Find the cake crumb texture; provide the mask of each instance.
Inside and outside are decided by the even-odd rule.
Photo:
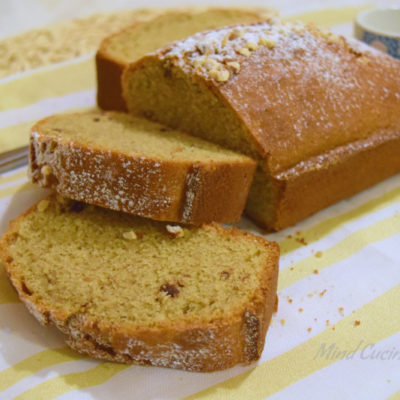
[[[40,211],[36,205],[14,222],[0,243],[0,253],[11,280],[22,300],[33,314],[44,324],[55,324],[66,336],[67,342],[79,351],[97,358],[125,362],[147,363],[162,366],[201,371],[227,368],[237,363],[250,362],[260,357],[266,331],[276,299],[276,287],[279,250],[277,245],[250,234],[212,224],[197,228],[180,227],[185,234],[178,240],[170,237],[165,224],[86,205],[76,208],[76,202],[67,200],[61,203],[52,196],[46,209]],[[124,235],[134,230],[136,240],[125,240]]]
[[[198,225],[209,222],[234,222],[240,219],[250,187],[256,164],[254,160],[216,145],[145,119],[114,112],[94,112],[54,115],[39,122],[32,128],[30,140],[30,175],[33,181],[43,187],[49,188],[68,198],[157,220],[177,222]]]

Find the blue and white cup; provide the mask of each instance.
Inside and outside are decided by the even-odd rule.
[[[357,15],[354,25],[354,33],[355,37],[371,46],[388,54],[395,58],[400,59],[400,9],[378,9],[370,9],[363,11]]]

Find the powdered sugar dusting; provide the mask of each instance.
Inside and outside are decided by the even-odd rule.
[[[166,367],[191,371],[210,371],[228,368],[239,362],[250,361],[241,358],[243,349],[241,341],[233,335],[230,327],[206,327],[192,330],[188,328],[185,339],[181,339],[178,333],[175,339],[149,343],[143,338],[143,334],[136,335],[135,333],[123,335],[118,335],[119,339],[115,344],[108,340],[104,343],[104,337],[88,335],[83,333],[84,328],[82,323],[77,329],[69,324],[66,328],[67,342],[72,348],[97,358],[126,363],[149,364],[155,366]],[[150,338],[154,332],[149,334]]]
[[[220,209],[220,204],[226,205],[226,212],[220,212],[214,217],[219,223],[238,219],[245,201],[244,195],[238,208],[238,199],[227,193],[214,199],[214,184],[207,183],[208,187],[204,190],[198,186],[209,174],[216,179],[227,169],[235,177],[243,183],[242,187],[248,187],[251,176],[243,174],[241,170],[252,170],[252,165],[233,159],[214,159],[211,153],[205,160],[192,159],[161,159],[140,151],[133,146],[124,152],[117,147],[105,146],[104,141],[96,141],[96,131],[90,124],[101,125],[100,118],[97,114],[79,114],[80,124],[70,125],[60,115],[47,120],[45,128],[34,130],[31,135],[31,163],[30,173],[32,181],[43,187],[51,188],[61,195],[71,199],[107,208],[157,220],[196,224],[210,222],[210,217],[206,214],[209,210]],[[88,140],[79,137],[79,132],[87,132]],[[162,147],[163,142],[154,141],[154,146]],[[111,132],[113,127],[112,122],[108,121]],[[214,166],[211,171],[207,168],[210,164]],[[64,127],[59,129],[57,123]],[[201,202],[196,200],[201,197]],[[188,145],[188,151],[192,148]]]
[[[195,370],[193,371],[204,369],[205,360],[213,360],[214,365],[221,354],[224,354],[222,365],[228,361],[232,356],[232,350],[231,346],[232,338],[216,336],[214,330],[205,328],[201,330],[197,330],[195,335],[191,335],[187,341],[191,343],[189,347],[172,341],[168,342],[160,343],[156,345],[149,345],[143,340],[133,337],[129,337],[125,346],[120,353],[127,356],[133,361],[149,360],[153,365],[178,369]]]
[[[228,80],[231,75],[240,72],[240,58],[245,58],[249,56],[261,46],[268,48],[273,48],[279,39],[280,35],[289,33],[289,29],[284,25],[280,24],[264,23],[263,24],[251,25],[245,27],[225,28],[205,33],[200,33],[174,44],[164,55],[166,57],[179,59],[183,67],[189,65],[197,72],[221,82]]]
[[[201,33],[176,43],[159,53],[160,58],[177,66],[189,74],[195,74],[213,82],[220,94],[229,104],[251,132],[263,154],[268,154],[268,165],[272,174],[279,174],[301,162],[353,141],[364,140],[376,132],[387,127],[399,127],[400,87],[399,62],[354,40],[349,40],[331,33],[322,31],[314,27],[271,20],[265,23],[227,28]],[[229,71],[229,79],[217,72]]]
[[[191,220],[193,212],[193,203],[195,199],[197,190],[200,183],[200,176],[198,167],[193,169],[193,170],[189,172],[186,179],[185,189],[185,197],[182,214],[182,221],[187,222]]]
[[[168,191],[164,184],[165,178],[161,163],[141,157],[136,158],[108,151],[102,151],[86,147],[82,147],[74,141],[66,142],[59,138],[42,136],[37,132],[33,132],[31,143],[33,147],[34,166],[51,165],[52,174],[45,175],[41,173],[41,168],[31,168],[31,177],[43,187],[53,187],[64,196],[77,200],[105,206],[108,208],[144,216],[161,214],[167,211],[173,202],[180,200],[172,197],[173,191]]]
[[[284,46],[288,56],[300,49],[305,47],[306,41],[302,40],[307,32],[304,26],[299,23],[286,24],[278,20],[272,20],[258,24],[225,28],[196,34],[182,41],[174,43],[162,56],[178,60],[179,64],[183,67],[189,66],[199,73],[219,81],[226,81],[229,77],[240,71],[240,64],[248,57],[252,56],[254,52],[262,48],[271,50],[287,36],[291,39],[290,46]],[[324,36],[329,41],[344,40],[336,35],[315,30],[320,36]]]

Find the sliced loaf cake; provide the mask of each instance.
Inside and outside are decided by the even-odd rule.
[[[322,31],[314,27],[271,21],[265,23],[224,28],[197,34],[145,57],[130,66],[124,73],[123,84],[128,107],[131,112],[153,119],[257,158],[259,162],[245,211],[258,223],[269,229],[278,230],[293,224],[325,207],[354,194],[400,171],[400,61],[360,43]]]
[[[256,164],[252,159],[205,141],[165,127],[159,124],[122,113],[87,112],[83,113],[55,115],[38,122],[31,130],[30,173],[33,181],[44,187],[53,189],[65,197],[108,208],[158,220],[178,222],[197,225],[209,222],[234,222],[240,219],[251,183]]]
[[[266,18],[267,10],[232,9],[228,8],[223,9],[209,8],[196,10],[178,11],[169,11],[148,21],[137,23],[103,40],[96,55],[97,83],[98,90],[97,94],[98,104],[102,109],[111,110],[126,111],[125,101],[122,96],[121,79],[124,68],[130,63],[140,58],[149,52],[153,51],[175,41],[205,30],[232,24],[256,22]]]
[[[41,201],[13,222],[0,242],[0,255],[12,283],[22,301],[33,315],[44,325],[54,325],[63,333],[68,344],[79,352],[101,359],[126,363],[161,366],[194,371],[213,371],[228,368],[238,363],[249,363],[258,359],[263,349],[266,331],[276,304],[276,296],[279,250],[277,244],[251,234],[213,224],[197,228],[183,228],[60,198],[50,197]]]

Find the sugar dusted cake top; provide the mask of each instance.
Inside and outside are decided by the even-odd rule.
[[[159,58],[176,66],[189,74],[197,76],[209,82],[232,107],[250,129],[259,146],[268,157],[271,171],[278,174],[300,163],[353,142],[352,146],[367,146],[373,134],[390,135],[399,131],[400,87],[399,62],[361,43],[319,29],[313,26],[299,23],[286,23],[272,19],[268,22],[226,28],[200,33],[174,44],[157,53]]]

